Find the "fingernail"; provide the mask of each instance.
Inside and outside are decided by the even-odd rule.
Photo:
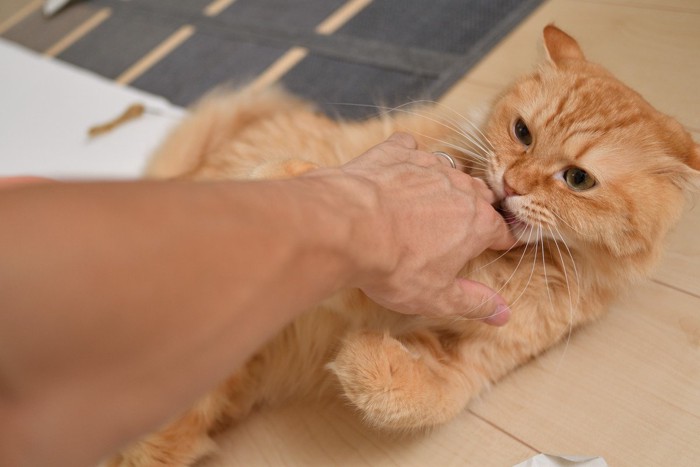
[[[483,320],[486,323],[493,326],[502,326],[506,324],[509,320],[511,315],[511,311],[509,307],[505,305],[499,305],[493,314]]]

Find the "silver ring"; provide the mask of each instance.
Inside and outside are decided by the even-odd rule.
[[[456,169],[458,167],[457,166],[453,158],[448,154],[444,152],[440,151],[436,151],[431,154],[445,158],[450,164],[452,168]]]

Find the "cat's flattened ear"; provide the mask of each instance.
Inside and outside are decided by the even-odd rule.
[[[551,24],[544,28],[543,34],[545,47],[549,60],[556,66],[561,66],[566,60],[585,60],[585,57],[581,49],[576,40],[555,26]]]

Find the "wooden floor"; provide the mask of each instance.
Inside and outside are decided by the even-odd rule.
[[[299,407],[260,413],[222,438],[223,453],[207,467],[235,465],[356,466],[511,466],[541,452],[604,456],[610,466],[700,466],[700,240],[700,205],[689,210],[670,242],[668,254],[653,279],[619,302],[607,317],[575,334],[565,351],[561,346],[509,376],[472,404],[457,420],[428,434],[407,439],[390,439],[369,431],[342,407]],[[453,89],[443,100],[451,106],[463,108],[466,102],[477,103],[495,94],[521,72],[528,71],[542,56],[540,35],[543,26],[553,21],[578,39],[590,59],[606,66],[662,110],[678,118],[700,140],[700,0],[551,0],[541,7]]]

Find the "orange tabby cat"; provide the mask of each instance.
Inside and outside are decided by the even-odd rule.
[[[443,423],[456,416],[481,389],[568,336],[572,329],[601,315],[613,298],[634,281],[647,275],[659,255],[664,237],[681,213],[685,187],[698,176],[700,150],[680,124],[654,110],[649,104],[599,66],[586,61],[576,41],[552,25],[543,30],[548,61],[535,72],[518,80],[495,104],[483,129],[474,134],[459,116],[438,106],[400,111],[359,123],[339,123],[316,112],[310,105],[277,90],[258,94],[214,95],[202,101],[157,152],[148,170],[151,177],[196,179],[289,177],[319,165],[342,164],[398,130],[412,132],[426,151],[445,151],[470,166],[469,173],[484,178],[501,199],[504,212],[522,246],[505,253],[487,251],[464,267],[464,276],[487,284],[505,296],[514,310],[509,324],[499,329],[468,319],[439,319],[401,315],[378,307],[357,290],[344,291],[301,316],[220,387],[209,394],[183,416],[113,459],[113,465],[188,466],[214,449],[210,435],[247,414],[255,406],[283,403],[284,399],[335,394],[350,401],[368,424],[382,429],[411,430]]]

